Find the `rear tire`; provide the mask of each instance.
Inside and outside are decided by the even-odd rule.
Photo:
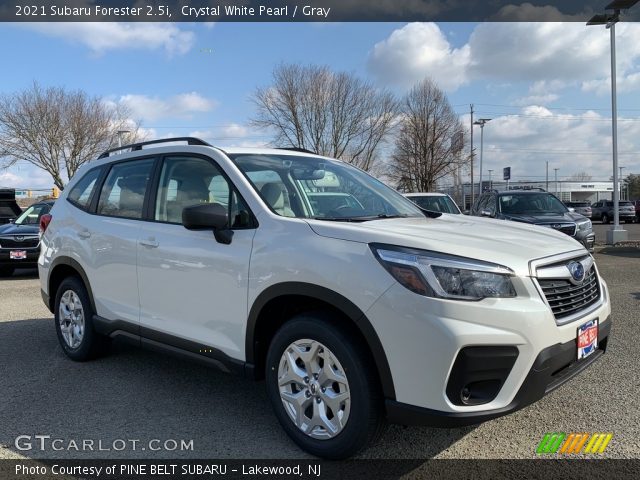
[[[68,277],[62,281],[56,293],[54,312],[55,327],[60,344],[65,354],[74,361],[84,361],[95,358],[106,353],[110,342],[108,337],[99,334],[94,330],[93,321],[94,312],[86,289],[82,281],[77,277]]]
[[[281,327],[272,340],[266,359],[266,384],[267,392],[277,417],[285,431],[300,448],[319,457],[331,459],[341,459],[349,457],[376,440],[384,431],[383,402],[376,370],[364,347],[339,328],[331,317],[321,311],[296,316]]]
[[[8,277],[13,275],[15,268],[10,266],[1,266],[0,269],[0,277]]]

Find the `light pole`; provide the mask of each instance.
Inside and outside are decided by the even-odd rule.
[[[622,10],[626,10],[634,6],[639,0],[615,0],[605,7],[605,10],[612,10],[614,13],[596,14],[587,23],[588,26],[597,25],[605,25],[610,31],[611,63],[611,86],[612,108],[612,144],[613,166],[613,182],[614,224],[611,230],[607,230],[607,244],[613,244],[624,241],[628,239],[627,231],[623,230],[619,222],[619,201],[620,195],[618,179],[618,159],[617,136],[617,96],[616,63],[615,25],[619,20],[620,14]]]
[[[557,173],[559,169],[560,168],[554,168],[555,178],[555,194],[557,197],[558,193],[558,184]]]
[[[549,163],[550,162],[546,161],[546,188],[545,186],[546,191],[549,191]]]
[[[122,146],[122,135],[129,133],[130,133],[130,130],[119,130],[118,132],[117,130],[118,140],[118,147],[121,148]]]
[[[483,131],[485,124],[492,120],[487,118],[483,118],[474,122],[473,125],[479,125],[481,129],[481,143],[480,154],[479,177],[479,195],[483,194],[482,193],[482,183],[483,161]]]
[[[489,175],[489,189],[492,190],[493,190],[492,185],[492,175],[493,169],[488,169]]]

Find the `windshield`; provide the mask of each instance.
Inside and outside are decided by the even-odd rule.
[[[412,196],[408,198],[422,208],[427,210],[453,214],[460,214],[460,210],[450,197],[446,196],[425,195],[423,196]]]
[[[263,199],[274,212],[282,216],[340,221],[363,221],[381,218],[408,217],[424,217],[423,213],[410,201],[378,180],[358,169],[338,161],[308,157],[284,155],[233,154],[230,157],[246,176]]]
[[[39,223],[40,217],[44,214],[48,213],[50,209],[49,205],[43,204],[37,204],[33,205],[26,210],[16,219],[14,223],[18,225],[38,225]]]
[[[568,210],[556,197],[548,193],[531,193],[533,194],[513,195],[503,195],[499,197],[500,211],[504,214],[527,214],[531,215],[548,214],[565,214]]]

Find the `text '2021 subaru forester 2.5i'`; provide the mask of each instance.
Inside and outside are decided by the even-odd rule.
[[[587,250],[565,234],[541,227],[425,211],[371,176],[343,162],[305,152],[282,149],[218,149],[198,139],[186,138],[187,145],[158,146],[161,140],[126,147],[130,152],[112,155],[108,152],[84,166],[67,186],[45,222],[39,266],[43,299],[55,316],[55,326],[63,351],[73,360],[85,360],[103,353],[110,339],[119,337],[138,344],[202,360],[229,371],[264,380],[275,414],[290,437],[307,452],[327,458],[342,458],[354,454],[380,433],[385,422],[456,427],[476,423],[509,413],[533,402],[591,364],[605,351],[611,324],[608,290]],[[341,204],[317,200],[324,191],[349,200]]]

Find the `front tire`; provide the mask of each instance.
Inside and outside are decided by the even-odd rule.
[[[95,358],[105,353],[109,343],[109,338],[99,334],[94,330],[93,323],[94,312],[86,289],[80,278],[75,277],[68,277],[62,281],[56,293],[54,314],[55,326],[59,342],[65,354],[74,361],[83,361]]]
[[[603,214],[601,218],[603,224],[608,224],[609,222],[609,217],[605,214]]]
[[[289,321],[275,334],[268,351],[266,363],[266,376],[267,392],[277,417],[287,434],[304,450],[316,456],[331,459],[342,459],[353,455],[380,436],[385,425],[382,413],[382,397],[378,379],[373,364],[362,345],[344,333],[328,315],[317,312],[298,315]]]

